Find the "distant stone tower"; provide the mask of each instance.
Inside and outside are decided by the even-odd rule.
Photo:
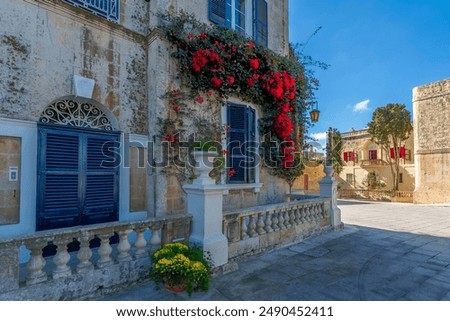
[[[450,78],[444,80],[416,87],[413,90],[414,133],[415,149],[416,179],[414,198],[414,203],[421,204],[450,204],[450,90]]]

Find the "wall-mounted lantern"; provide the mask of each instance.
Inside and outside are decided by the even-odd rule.
[[[318,108],[318,104],[316,101],[316,107],[312,110],[310,112],[310,118],[313,123],[314,123],[318,122],[319,118],[320,112]]]

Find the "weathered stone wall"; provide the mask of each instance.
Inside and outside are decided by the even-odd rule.
[[[122,131],[126,132],[147,133],[146,113],[147,106],[146,97],[146,69],[147,59],[145,50],[142,45],[145,39],[147,20],[147,5],[145,1],[133,0],[121,1],[121,23],[117,25],[83,10],[60,1],[47,0],[31,1],[1,1],[0,6],[2,17],[0,24],[0,117],[4,117],[37,121],[41,113],[50,102],[59,97],[73,93],[72,79],[74,74],[94,79],[96,83],[92,98],[107,106],[117,118]]]
[[[276,1],[268,1],[268,31],[269,29],[268,47],[279,54],[286,55],[289,51],[289,35],[288,31],[289,27],[288,16],[288,0],[278,0]]]
[[[414,123],[415,138],[416,188],[414,194],[414,202],[422,204],[450,204],[450,198],[450,126],[450,79],[446,79],[441,81],[420,86],[413,89],[413,101]]]

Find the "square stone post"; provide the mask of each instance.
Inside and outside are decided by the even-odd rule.
[[[222,230],[223,222],[223,195],[225,188],[215,183],[208,175],[212,168],[210,160],[217,155],[216,153],[202,152],[194,152],[193,154],[197,162],[197,168],[200,174],[191,184],[186,184],[183,187],[187,194],[187,212],[193,216],[192,232],[190,238],[190,244],[198,246],[202,248],[204,253],[210,255],[213,267],[218,267],[228,263],[228,240],[223,234]]]
[[[333,170],[332,166],[324,166],[325,177],[319,182],[320,188],[320,197],[325,198],[331,198],[330,218],[332,229],[338,230],[343,228],[343,224],[341,221],[341,211],[337,205],[337,187],[338,183],[333,176]]]
[[[224,188],[219,185],[205,185],[189,184],[184,186],[187,196],[187,207],[188,213],[193,215],[193,221],[192,230],[190,238],[190,244],[198,246],[202,248],[205,254],[210,254],[214,268],[228,263],[228,242],[222,231],[223,222],[222,203]]]

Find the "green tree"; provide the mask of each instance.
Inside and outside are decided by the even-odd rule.
[[[326,149],[327,159],[327,163],[331,163],[335,173],[338,175],[342,172],[343,168],[343,163],[341,155],[342,155],[342,138],[340,132],[335,128],[329,127],[327,134],[327,144]]]
[[[393,190],[397,192],[399,185],[400,157],[399,153],[402,142],[409,138],[412,128],[410,112],[406,109],[404,104],[393,103],[376,109],[372,116],[372,121],[368,123],[368,132],[372,137],[372,141],[381,146],[385,154],[390,167],[394,184],[393,185]],[[390,158],[390,148],[393,148],[395,158]]]

